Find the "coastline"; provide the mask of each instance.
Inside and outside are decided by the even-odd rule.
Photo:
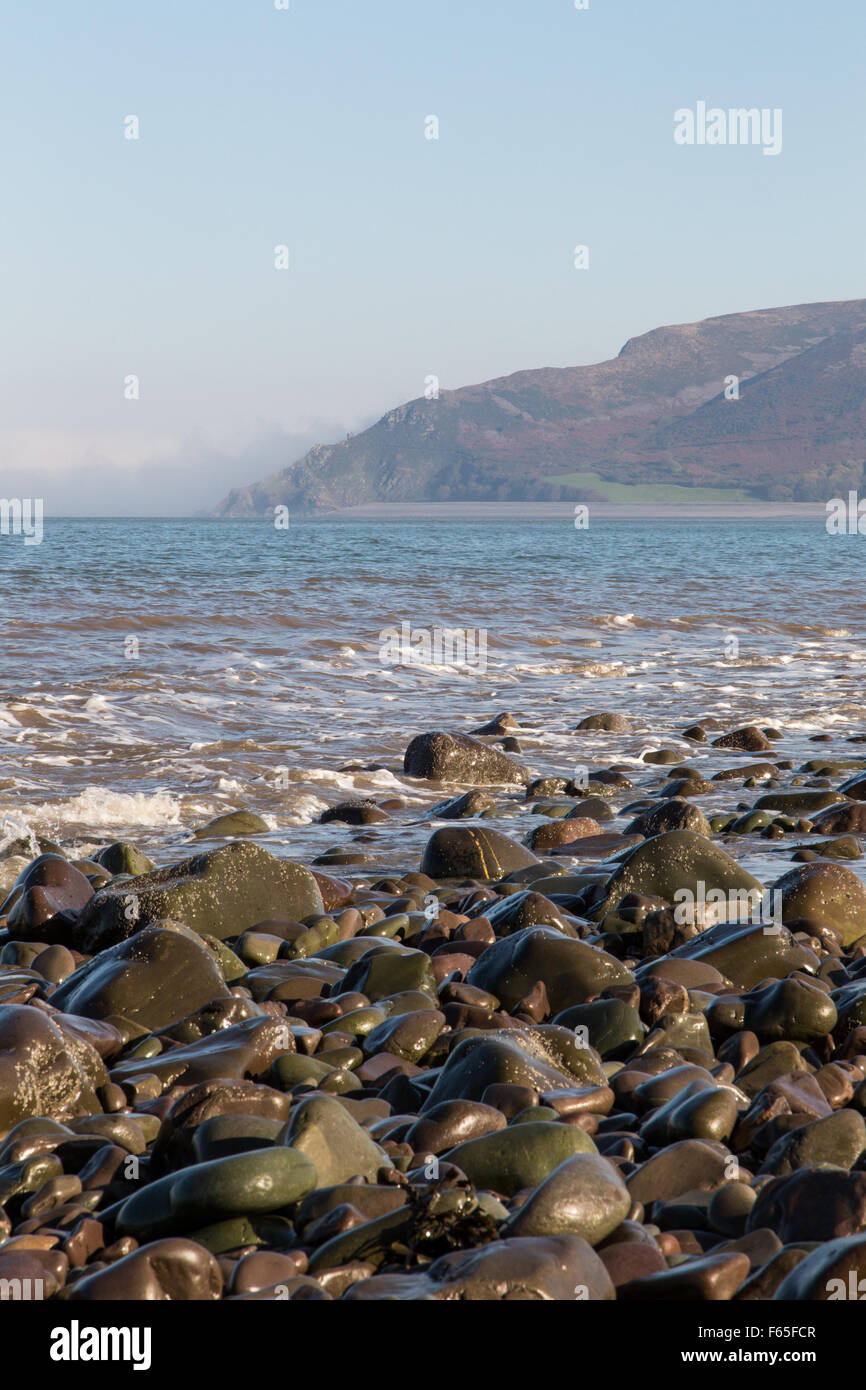
[[[451,521],[456,522],[573,521],[576,506],[586,505],[591,520],[730,520],[761,521],[826,519],[827,508],[824,502],[790,503],[763,502],[701,503],[627,503],[558,501],[554,502],[492,502],[421,502],[369,503],[318,513],[290,513],[290,524],[330,523],[336,521]],[[100,522],[177,522],[186,521],[271,523],[271,512],[240,515],[215,515],[211,512],[141,515],[130,515],[109,513],[96,515],[56,513],[45,511],[45,521]]]
[[[464,521],[571,520],[575,513],[575,502],[465,502],[372,503],[344,509],[322,516],[301,518],[305,520],[422,520]],[[824,503],[754,503],[669,504],[665,503],[625,504],[587,503],[590,518],[609,520],[649,520],[718,519],[767,520],[812,519],[827,516]]]

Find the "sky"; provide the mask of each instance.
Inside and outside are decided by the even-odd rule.
[[[628,338],[656,327],[744,309],[864,296],[866,6],[854,0],[591,0],[580,10],[573,0],[287,0],[86,0],[0,0],[0,496],[42,497],[47,515],[178,515],[209,509],[230,489],[256,480],[419,395],[432,374],[445,390],[534,367],[579,365],[614,356]],[[699,104],[782,110],[782,151],[768,156],[758,144],[677,144],[674,115]],[[588,268],[575,268],[576,246],[588,247]]]

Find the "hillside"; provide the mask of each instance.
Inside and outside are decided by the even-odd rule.
[[[529,370],[399,406],[361,434],[332,445],[320,445],[270,478],[230,493],[213,512],[217,516],[255,516],[282,503],[301,513],[314,513],[371,502],[425,501],[586,500],[605,495],[605,483],[649,489],[663,485],[745,490],[755,496],[777,500],[824,500],[832,489],[858,485],[866,472],[866,299],[753,311],[657,329],[628,341],[615,359],[591,366]],[[724,399],[725,378],[740,378],[740,400]]]

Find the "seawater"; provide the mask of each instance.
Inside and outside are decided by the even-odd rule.
[[[521,760],[539,775],[616,762],[635,767],[636,791],[618,799],[620,806],[660,779],[639,761],[646,747],[674,747],[688,763],[716,771],[720,755],[681,740],[680,730],[697,719],[780,726],[786,737],[775,748],[798,762],[822,754],[855,757],[862,749],[844,739],[865,729],[866,538],[828,535],[822,520],[596,520],[578,531],[566,506],[561,521],[308,521],[278,531],[269,521],[45,519],[43,542],[29,547],[14,535],[0,537],[0,602],[4,656],[0,687],[0,848],[32,830],[82,854],[122,835],[165,862],[192,852],[191,831],[218,813],[241,805],[259,812],[271,828],[261,841],[279,854],[307,860],[331,846],[358,847],[384,863],[414,867],[431,825],[420,816],[451,790],[404,779],[401,757],[412,736],[430,728],[469,731],[504,709],[520,717]],[[412,629],[462,629],[485,635],[485,668],[383,664],[381,633],[408,623]],[[402,797],[408,805],[393,824],[363,830],[316,822],[325,806],[356,796]],[[574,733],[581,716],[597,710],[626,711],[639,725],[634,737]],[[744,848],[755,871],[784,868],[757,839]],[[728,783],[709,800],[713,810],[741,804],[744,793]],[[522,792],[509,791],[493,824],[506,831]],[[824,731],[834,734],[833,745],[809,741]]]

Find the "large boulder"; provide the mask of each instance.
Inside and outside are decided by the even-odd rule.
[[[163,1176],[139,1187],[124,1201],[117,1214],[117,1230],[142,1242],[175,1232],[186,1232],[240,1216],[254,1216],[274,1212],[303,1198],[316,1187],[316,1170],[312,1161],[300,1151],[271,1145],[199,1163]]]
[[[536,1188],[565,1160],[577,1154],[593,1154],[597,1152],[592,1138],[581,1128],[551,1121],[533,1122],[509,1125],[505,1130],[469,1140],[446,1152],[444,1159],[461,1169],[477,1189],[488,1190],[511,1197],[526,1188]],[[545,1234],[549,1232],[529,1230],[528,1235]]]
[[[446,819],[450,820],[471,819],[483,816],[494,809],[495,803],[492,797],[486,792],[476,789],[438,803],[425,813],[422,819]]]
[[[390,1166],[386,1155],[336,1098],[326,1095],[314,1095],[304,1100],[294,1109],[280,1140],[297,1152],[305,1154],[313,1164],[317,1175],[316,1186],[322,1188],[360,1178],[368,1182],[375,1182],[378,1170]]]
[[[680,830],[692,831],[708,839],[711,833],[709,824],[703,812],[684,798],[675,796],[661,802],[652,808],[640,814],[626,826],[625,834],[637,833],[647,837],[654,837],[667,831]]]
[[[503,1236],[533,1237],[572,1234],[581,1236],[595,1247],[606,1239],[628,1216],[633,1201],[617,1168],[605,1158],[587,1151],[566,1159],[556,1167],[509,1220],[503,1229]]]
[[[468,784],[527,784],[529,773],[505,754],[468,735],[442,732],[426,732],[415,737],[410,743],[404,756],[404,773],[409,776],[435,781]]]
[[[218,815],[203,826],[196,828],[193,833],[195,839],[231,838],[242,836],[250,836],[266,833],[270,828],[267,822],[261,817],[245,808]]]
[[[526,928],[541,925],[555,926],[569,936],[574,929],[568,926],[560,909],[547,897],[531,890],[508,894],[504,897],[481,905],[484,909],[483,915],[493,928],[497,937],[508,936]]]
[[[471,968],[466,978],[469,985],[476,986],[495,995],[506,1010],[512,1010],[540,980],[545,986],[552,1013],[557,1013],[571,1005],[580,1004],[611,986],[631,983],[633,977],[624,965],[606,952],[583,941],[565,936],[554,927],[541,926],[525,929],[489,945]]]
[[[856,801],[839,802],[809,817],[814,833],[827,834],[843,834],[847,833],[862,834],[866,833],[866,802]]]
[[[631,732],[633,727],[631,721],[624,715],[614,712],[588,714],[575,727],[577,731],[627,733]]]
[[[39,1010],[25,1005],[8,1005],[0,1009],[0,1135],[4,1135],[21,1120],[36,1117],[66,1118],[102,1112],[95,1090],[109,1080],[99,1053],[80,1034],[64,1026],[61,1015],[50,1017]]]
[[[116,1014],[129,1019],[150,1031],[169,1026],[216,999],[230,998],[231,994],[212,955],[196,932],[174,923],[153,923],[131,938],[105,950],[80,967],[59,986],[52,997],[52,1003],[60,1010],[93,1018],[106,1018]]]
[[[603,1301],[616,1299],[615,1288],[599,1256],[582,1237],[570,1235],[545,1238],[517,1238],[495,1241],[478,1249],[458,1250],[443,1256],[419,1272],[378,1275],[352,1284],[343,1298],[348,1301],[396,1300],[479,1301]]]
[[[153,861],[134,846],[124,841],[116,841],[104,847],[92,855],[92,861],[106,869],[110,875],[121,874],[137,875],[153,871],[157,866]]]
[[[773,1297],[779,1301],[862,1301],[866,1275],[866,1234],[860,1233],[826,1242],[810,1252],[780,1283]]]
[[[770,928],[764,923],[744,924],[735,922],[718,924],[674,949],[666,959],[685,958],[713,968],[740,989],[749,989],[768,977],[781,978],[797,970],[816,971],[819,963],[814,954],[796,942],[786,927],[775,924]],[[641,966],[637,972],[638,978],[643,978],[648,966]]]
[[[112,1079],[121,1082],[147,1075],[156,1075],[166,1089],[176,1084],[190,1086],[209,1081],[262,1077],[279,1058],[294,1050],[293,1034],[284,1020],[269,1015],[262,1017],[253,1017],[205,1036],[196,1042],[171,1048],[155,1056],[135,1057],[120,1062],[112,1069]]]
[[[202,1246],[191,1240],[174,1237],[150,1243],[78,1280],[69,1290],[68,1298],[73,1301],[152,1302],[161,1301],[215,1301],[221,1299],[223,1283],[221,1271],[215,1257]]]
[[[855,801],[866,801],[866,772],[860,772],[843,782],[839,788],[839,793]]]
[[[780,1177],[788,1175],[800,1169],[815,1168],[826,1165],[852,1170],[866,1147],[866,1124],[861,1114],[850,1108],[844,1108],[804,1125],[781,1137],[771,1147],[762,1166],[761,1172]]]
[[[60,855],[48,852],[34,860],[18,875],[8,899],[0,911],[8,911],[8,930],[13,939],[62,942],[67,939],[71,922],[93,896],[93,888],[85,875]]]
[[[319,889],[325,912],[330,913],[354,902],[356,893],[356,887],[352,881],[327,875],[318,870],[311,870],[314,879]]]
[[[773,885],[774,891],[782,894],[782,921],[792,921],[802,918],[813,919],[831,926],[841,933],[844,946],[850,945],[866,932],[866,888],[854,872],[838,863],[820,861],[800,865],[786,873]]]
[[[593,916],[600,918],[629,893],[658,897],[669,903],[684,902],[677,894],[688,893],[696,900],[711,893],[737,894],[762,893],[762,887],[759,881],[717,845],[691,830],[672,830],[655,836],[637,845],[625,854],[607,882],[605,900],[593,909]]]
[[[577,817],[569,816],[562,819],[550,820],[533,828],[527,838],[527,844],[533,851],[546,852],[557,852],[560,846],[570,846],[579,840],[602,835],[601,824],[589,817]]]
[[[434,1085],[422,1107],[422,1113],[428,1114],[445,1101],[468,1100],[480,1101],[489,1086],[503,1084],[530,1088],[540,1093],[575,1086],[575,1078],[538,1043],[534,1043],[521,1032],[510,1030],[506,1032],[487,1033],[465,1038],[450,1053]]]
[[[405,991],[423,991],[434,997],[436,985],[434,970],[429,957],[425,952],[404,947],[397,942],[374,945],[350,966],[343,979],[341,987],[344,992],[358,991],[374,1002]]]
[[[764,1043],[786,1040],[794,1042],[813,1043],[833,1032],[837,1022],[837,1011],[834,1002],[820,985],[799,974],[751,989],[737,996],[722,996],[712,1001],[706,1010],[707,1021],[714,1034],[723,1035],[746,1029]]]
[[[726,1168],[729,1156],[721,1144],[698,1139],[686,1139],[659,1149],[630,1174],[626,1181],[632,1200],[646,1205],[655,1201],[668,1202],[685,1193],[714,1191],[727,1180]]]
[[[774,1178],[762,1186],[747,1218],[746,1229],[750,1231],[768,1228],[776,1232],[784,1244],[806,1241],[826,1241],[859,1234],[866,1229],[866,1173],[829,1168],[800,1168],[791,1175]]]
[[[265,1084],[248,1079],[231,1079],[218,1078],[189,1086],[173,1103],[163,1120],[151,1153],[151,1172],[156,1177],[196,1162],[195,1137],[200,1128],[215,1117],[236,1116],[280,1121],[280,1127],[289,1119],[293,1098]]]
[[[755,803],[755,810],[774,810],[782,814],[800,817],[810,817],[812,813],[822,811],[842,802],[843,798],[837,792],[816,790],[794,791],[777,790],[760,796]]]
[[[416,1154],[439,1154],[467,1140],[504,1129],[507,1122],[504,1114],[492,1106],[476,1101],[460,1099],[439,1102],[428,1112],[417,1119],[406,1133],[405,1140]]]
[[[540,862],[536,855],[513,839],[494,830],[468,825],[456,825],[437,829],[427,842],[421,860],[421,872],[435,879],[451,879],[474,878],[495,882],[514,870],[528,867]]]
[[[316,1172],[313,1162],[298,1150],[279,1147],[268,1147],[197,1164],[172,1176],[170,1196],[172,1215],[180,1229],[191,1229],[242,1215],[276,1212],[302,1199],[314,1188]]]
[[[772,745],[761,729],[755,726],[746,726],[716,738],[712,742],[714,747],[751,752],[769,751]]]
[[[314,876],[306,867],[275,858],[262,847],[249,842],[234,842],[159,870],[105,886],[86,904],[75,927],[75,943],[83,952],[94,953],[126,939],[151,923],[165,919],[182,923],[200,934],[223,940],[236,936],[260,922],[272,920],[300,920],[323,912],[322,898]]]

